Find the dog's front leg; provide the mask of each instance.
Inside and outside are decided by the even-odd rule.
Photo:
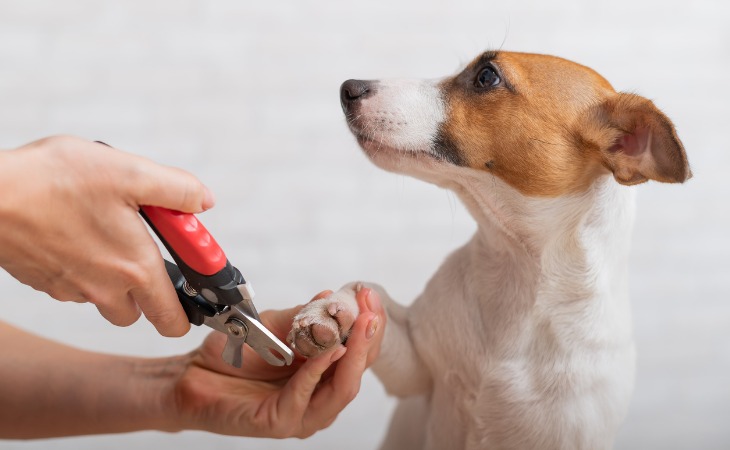
[[[414,348],[409,329],[407,309],[393,301],[381,286],[371,283],[352,282],[326,297],[310,302],[295,316],[288,340],[298,352],[305,356],[313,356],[341,342],[345,341],[359,312],[356,296],[357,289],[363,287],[372,289],[379,295],[387,316],[387,323],[379,356],[373,365],[373,369],[384,385],[389,394],[401,397],[421,394],[429,391],[431,384],[430,375]]]

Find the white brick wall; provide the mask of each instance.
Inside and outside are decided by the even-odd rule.
[[[722,0],[581,2],[576,0],[495,2],[416,0],[378,0],[354,4],[338,1],[126,0],[122,2],[82,0],[0,0],[0,148],[10,148],[49,134],[72,133],[106,142],[194,172],[215,190],[219,205],[202,218],[257,289],[259,307],[281,307],[307,300],[315,292],[359,277],[379,281],[405,303],[414,297],[446,253],[467,239],[474,225],[452,194],[413,180],[381,172],[366,161],[347,132],[339,107],[338,86],[344,79],[394,76],[433,77],[449,74],[485,47],[550,53],[574,59],[597,69],[618,88],[648,95],[674,119],[693,164],[695,179],[685,186],[641,186],[632,266],[635,324],[639,353],[637,385],[631,411],[616,445],[621,449],[730,449],[730,229],[727,128],[730,117],[730,4]],[[274,441],[221,437],[192,432],[170,435],[153,432],[23,443],[0,441],[1,449],[70,449],[187,448],[308,449],[335,448],[370,449],[380,440],[392,403],[369,374],[360,396],[332,427],[309,440]],[[190,350],[206,332],[198,329],[178,341],[161,338],[144,322],[122,330],[108,325],[87,305],[58,304],[2,275],[2,318],[51,337],[87,348],[142,355],[159,355]]]

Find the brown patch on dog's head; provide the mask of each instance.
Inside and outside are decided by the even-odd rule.
[[[526,195],[552,197],[585,191],[599,175],[610,170],[620,183],[633,184],[651,179],[667,182],[683,182],[690,176],[686,155],[670,121],[646,99],[626,94],[617,94],[606,80],[589,68],[560,58],[544,55],[501,52],[487,52],[477,58],[459,74],[442,82],[441,86],[446,104],[447,116],[435,141],[435,146],[439,152],[450,154],[463,165],[492,173]]]

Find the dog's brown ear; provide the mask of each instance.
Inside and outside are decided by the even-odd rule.
[[[662,182],[675,183],[682,183],[692,176],[684,147],[678,137],[671,121],[649,100],[634,94],[619,93],[593,108],[583,118],[580,125],[582,141],[599,150],[599,156],[603,165],[613,172],[615,179],[622,184],[631,185],[641,183],[650,179]]]

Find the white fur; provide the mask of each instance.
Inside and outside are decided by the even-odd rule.
[[[434,82],[423,80],[396,80],[378,81],[375,94],[360,101],[360,110],[357,118],[366,118],[365,134],[377,146],[395,148],[405,151],[430,151],[430,145],[438,130],[438,124],[444,120],[444,105],[439,91]]]
[[[455,191],[478,222],[478,230],[468,243],[450,255],[410,307],[397,305],[380,286],[364,283],[380,292],[389,316],[381,353],[373,368],[389,393],[402,398],[382,448],[389,449],[610,449],[618,426],[626,412],[633,383],[634,356],[627,279],[629,237],[633,219],[633,192],[617,184],[609,174],[599,178],[585,194],[549,199],[528,198],[489,172],[455,166],[432,157],[423,136],[432,136],[439,123],[424,123],[444,116],[440,94],[398,83],[405,95],[387,83],[363,107],[363,114],[391,112],[396,116],[418,112],[412,131],[400,126],[390,134],[382,131],[379,141],[363,142],[363,147],[375,163],[387,169],[409,174]],[[354,282],[337,292],[354,297]],[[435,98],[425,100],[425,91]]]

